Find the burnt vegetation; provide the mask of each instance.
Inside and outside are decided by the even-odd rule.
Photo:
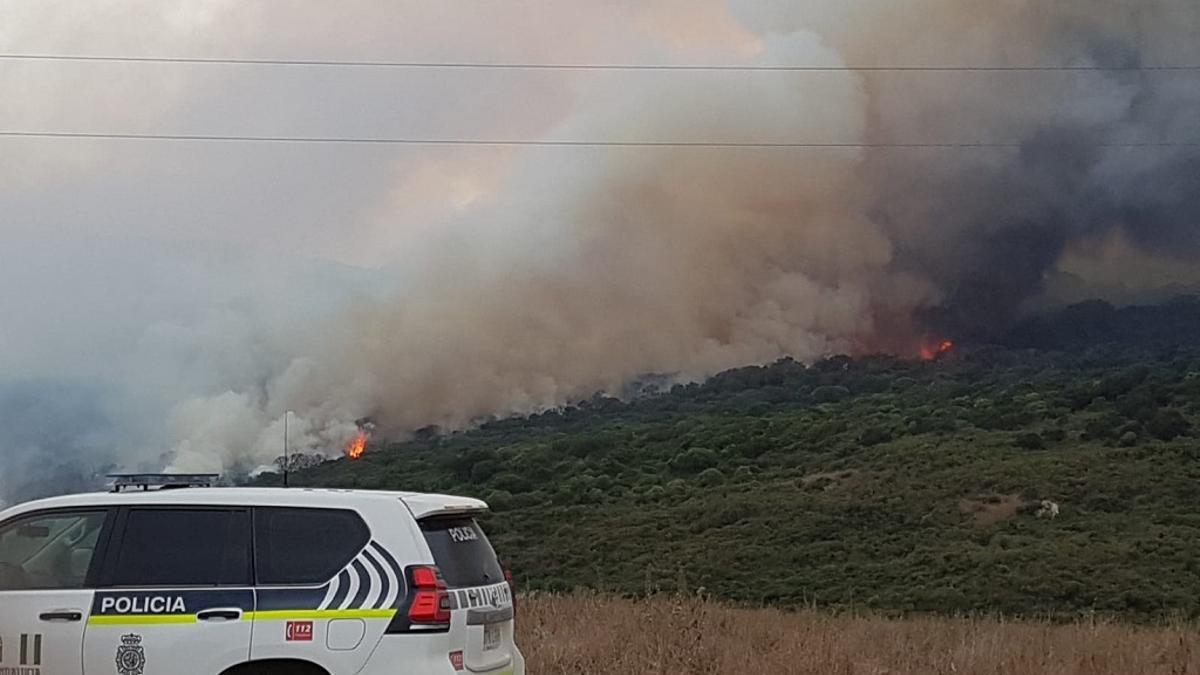
[[[864,609],[888,614],[990,612],[1013,616],[1066,618],[1097,613],[1141,620],[1200,615],[1200,386],[1200,302],[1186,297],[1163,306],[1122,309],[1094,302],[1019,325],[998,345],[965,345],[931,362],[886,356],[832,357],[807,365],[790,360],[724,372],[706,381],[627,401],[600,396],[559,411],[491,422],[463,434],[423,433],[414,440],[373,448],[361,461],[330,461],[293,476],[293,484],[463,493],[486,498],[496,511],[485,524],[525,588],[563,591],[582,587],[630,595],[698,589],[736,603]],[[1036,517],[1043,499],[1061,505],[1058,517]]]

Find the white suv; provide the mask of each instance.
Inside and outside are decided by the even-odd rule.
[[[510,579],[474,517],[488,508],[481,500],[432,494],[335,490],[190,487],[58,497],[19,505],[0,512],[0,673],[27,675],[389,675],[457,672],[524,675],[524,659],[514,643],[514,606]]]

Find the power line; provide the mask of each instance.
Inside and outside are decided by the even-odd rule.
[[[271,143],[316,144],[496,146],[583,147],[610,148],[661,148],[770,149],[803,148],[820,149],[922,148],[939,149],[1015,149],[1024,147],[1023,143],[1009,142],[873,143],[865,142],[822,142],[645,141],[552,140],[490,139],[434,139],[378,137],[276,136],[73,132],[31,131],[0,131],[0,137],[14,138],[88,139],[121,140]],[[1095,147],[1118,148],[1161,148],[1200,147],[1200,141],[1169,142],[1099,143]]]
[[[447,62],[347,60],[238,58],[158,57],[2,53],[0,60],[27,61],[93,62],[270,66],[343,67],[421,69],[545,70],[664,71],[827,72],[1147,72],[1162,71],[1191,72],[1200,71],[1200,65],[1094,66],[831,66],[809,65],[751,65],[627,64],[483,62]]]

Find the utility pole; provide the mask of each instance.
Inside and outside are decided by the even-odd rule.
[[[284,455],[283,478],[283,486],[288,488],[288,480],[290,464],[288,437],[288,419],[292,412],[291,410],[285,411],[284,442]]]

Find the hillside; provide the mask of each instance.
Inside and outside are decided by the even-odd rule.
[[[488,423],[473,431],[443,436],[429,430],[413,441],[372,448],[362,460],[328,462],[295,476],[295,484],[428,490],[478,495],[496,507],[486,526],[525,588],[563,590],[582,587],[629,594],[699,588],[738,603],[853,608],[887,612],[997,612],[1009,615],[1066,617],[1095,611],[1148,620],[1169,614],[1200,615],[1200,453],[1192,432],[1200,428],[1200,350],[1193,335],[1143,328],[1082,344],[1047,329],[1017,335],[1050,335],[1065,351],[993,346],[963,347],[930,363],[891,357],[831,358],[806,366],[790,360],[722,373],[710,380],[627,402],[600,397],[561,411]],[[1061,505],[1057,519],[1034,517],[1043,498]],[[1178,319],[1199,306],[1187,303],[1155,311]],[[1061,333],[1078,324],[1069,320],[1039,319]]]

